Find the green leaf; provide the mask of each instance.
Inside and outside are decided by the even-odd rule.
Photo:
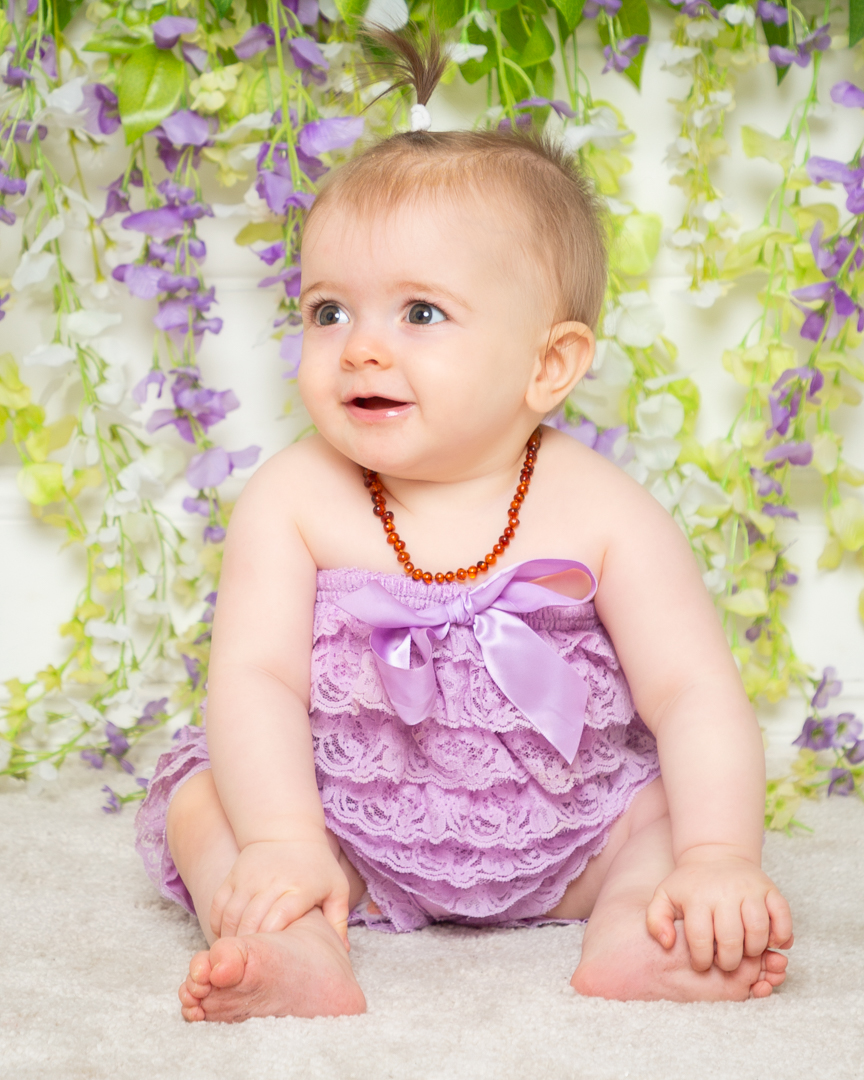
[[[747,588],[735,594],[720,599],[720,605],[730,612],[749,617],[754,617],[767,614],[768,604],[765,590],[758,588]]]
[[[778,45],[784,47],[790,47],[790,22],[778,27],[774,23],[762,19],[761,22],[765,37],[768,46]],[[789,70],[788,66],[778,67],[776,76],[778,85],[783,81]]]
[[[853,46],[864,37],[864,0],[849,0],[849,48]]]
[[[650,37],[650,16],[646,0],[625,0],[618,15],[622,37],[627,38],[636,35],[644,35]],[[640,88],[642,68],[644,61],[645,47],[643,46],[637,55],[623,73],[638,89]],[[607,46],[610,42],[609,33],[605,23],[597,26],[602,43]]]
[[[335,0],[336,6],[344,21],[350,26],[356,26],[364,13],[368,5],[368,0]]]
[[[611,262],[618,271],[629,276],[639,276],[648,272],[658,252],[663,221],[659,215],[651,213],[632,213],[622,220],[620,233],[616,236],[611,253]]]
[[[503,36],[515,52],[510,56],[515,60],[529,42],[529,32],[518,7],[515,7],[503,12],[500,16],[500,25]]]
[[[247,246],[259,241],[275,242],[283,238],[283,226],[278,222],[271,222],[250,222],[239,231],[235,237],[235,243],[241,246]]]
[[[533,79],[534,87],[538,95],[551,100],[555,96],[556,74],[554,66],[549,60],[541,64],[537,65],[533,73]],[[547,115],[549,110],[543,110],[542,115]]]
[[[122,68],[118,84],[119,109],[128,145],[153,128],[173,111],[183,88],[184,78],[184,64],[169,50],[158,49],[153,44],[136,49]]]
[[[555,42],[543,19],[538,16],[535,20],[530,37],[522,52],[520,59],[520,65],[524,68],[533,67],[550,59],[555,54]]]
[[[473,84],[486,75],[497,65],[497,46],[494,34],[489,31],[482,31],[472,22],[467,29],[467,34],[470,44],[486,45],[487,51],[484,57],[479,60],[469,60],[460,66],[460,71],[466,82]]]
[[[487,0],[486,6],[489,11],[501,11],[508,10],[514,7],[518,4],[519,0]]]
[[[434,13],[435,23],[440,31],[446,30],[454,26],[463,16],[465,9],[465,5],[463,0],[436,0],[434,8]]]
[[[132,28],[126,28],[121,32],[93,35],[83,47],[82,51],[88,51],[105,53],[113,55],[123,55],[130,54],[143,45],[150,44],[150,38],[144,33]]]
[[[568,31],[572,31],[581,20],[585,0],[552,0],[556,9],[560,14],[565,24]]]
[[[217,16],[221,19],[227,17],[230,11],[232,4],[232,0],[213,0],[213,6]]]
[[[794,145],[790,139],[782,138],[778,139],[756,128],[744,125],[741,130],[742,143],[745,154],[749,157],[762,157],[786,170],[792,163],[794,156]]]
[[[54,7],[57,14],[57,21],[61,30],[66,27],[82,4],[84,0],[54,0]]]

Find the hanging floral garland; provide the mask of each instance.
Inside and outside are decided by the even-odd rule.
[[[0,311],[33,294],[51,296],[54,333],[27,355],[0,354],[0,441],[10,438],[20,458],[19,488],[37,516],[86,554],[80,597],[60,631],[71,645],[63,663],[8,682],[0,729],[0,774],[49,780],[70,754],[101,770],[111,762],[133,777],[118,791],[106,783],[107,811],[144,793],[129,752],[150,732],[182,716],[200,722],[222,545],[231,508],[222,485],[257,462],[259,447],[221,445],[217,425],[241,405],[233,391],[209,385],[207,340],[223,330],[199,224],[214,213],[205,188],[255,177],[244,198],[252,218],[235,237],[264,263],[260,285],[275,297],[269,330],[292,377],[300,360],[298,233],[319,181],[365,133],[386,134],[408,103],[399,98],[366,107],[382,88],[370,85],[360,19],[428,26],[430,5],[399,0],[176,0],[172,3],[9,0],[0,18],[0,229],[21,244],[11,280],[0,279]],[[722,364],[741,387],[740,410],[727,436],[702,446],[695,436],[700,397],[693,381],[675,369],[676,346],[663,332],[646,280],[661,243],[662,219],[619,199],[633,136],[618,110],[598,99],[579,59],[579,46],[599,35],[605,62],[602,76],[639,82],[652,19],[644,0],[437,0],[433,20],[449,41],[453,76],[487,88],[480,125],[549,127],[579,159],[607,200],[612,232],[612,266],[594,375],[575,390],[556,423],[642,481],[685,528],[719,605],[750,696],[776,702],[797,689],[811,706],[792,775],[770,783],[766,824],[787,829],[802,795],[864,792],[863,724],[852,715],[825,713],[841,688],[832,668],[816,679],[795,652],[782,615],[797,576],[776,533],[777,522],[797,516],[788,492],[791,472],[810,465],[824,480],[827,542],[818,566],[835,569],[848,551],[864,562],[864,504],[854,492],[864,474],[846,459],[831,420],[840,404],[858,404],[864,366],[855,351],[864,337],[864,159],[859,145],[844,162],[810,156],[809,129],[822,53],[864,37],[864,1],[850,0],[848,30],[829,26],[827,4],[821,18],[763,0],[714,6],[703,0],[659,5],[673,14],[670,39],[655,43],[665,69],[689,80],[667,163],[687,202],[670,244],[688,259],[689,301],[708,308],[746,275],[761,274],[760,315]],[[810,87],[780,138],[744,127],[743,152],[771,160],[781,177],[758,228],[742,233],[715,181],[738,72],[771,63],[781,83],[791,65],[811,71]],[[155,313],[151,368],[132,386],[106,331],[121,320],[111,308],[110,278]],[[102,147],[123,164],[101,198],[80,166],[81,151]],[[167,484],[182,474],[188,486],[182,529],[159,502]],[[864,110],[864,89],[843,81],[830,90],[835,109]],[[39,403],[21,370],[31,366],[57,374]],[[801,200],[815,185],[845,189],[845,218],[832,201]]]

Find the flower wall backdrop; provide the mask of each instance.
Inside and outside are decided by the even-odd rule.
[[[466,124],[549,128],[579,159],[607,199],[612,233],[612,270],[595,366],[556,423],[629,471],[673,513],[687,533],[723,617],[749,693],[758,704],[798,696],[804,724],[792,773],[770,782],[766,822],[788,828],[802,795],[864,793],[862,722],[832,707],[842,686],[836,670],[814,671],[792,642],[785,609],[799,579],[855,560],[864,570],[864,471],[844,456],[843,412],[859,404],[864,333],[864,78],[819,78],[836,54],[860,64],[864,1],[839,6],[613,0],[441,0],[435,5],[394,0],[176,0],[172,3],[9,0],[0,16],[0,321],[0,435],[2,462],[18,461],[18,489],[41,524],[78,553],[81,592],[59,631],[66,645],[62,661],[10,675],[0,710],[0,773],[49,781],[71,754],[103,772],[109,811],[144,792],[134,747],[163,725],[201,719],[211,623],[223,542],[233,500],[262,449],[228,437],[242,400],[212,373],[215,336],[232,333],[208,270],[208,247],[232,237],[237,259],[260,259],[261,321],[239,326],[238,375],[252,342],[276,339],[291,436],[302,436],[305,422],[292,383],[300,357],[298,236],[318,181],[364,140],[405,125],[409,98],[384,96],[360,20],[424,29],[432,16],[446,37],[452,62],[440,94],[458,103]],[[738,339],[708,335],[698,363],[717,372],[735,417],[721,437],[699,438],[700,397],[689,358],[679,366],[673,324],[657,301],[651,267],[666,258],[687,274],[686,298],[706,324],[734,289],[752,314]],[[679,189],[675,220],[660,215],[652,186],[631,173],[636,137],[609,84],[626,79],[676,126],[665,156],[668,183]],[[787,537],[804,475],[822,485],[824,547],[816,565],[792,565]],[[738,84],[757,68],[771,74],[771,94],[788,108],[785,131],[745,124],[727,140]],[[744,221],[720,181],[749,158],[770,163],[771,186],[757,192],[761,221]],[[25,311],[41,312],[38,344],[23,347],[8,327]],[[643,73],[647,50],[680,89],[670,102]],[[840,133],[834,158],[810,151],[814,123]],[[274,421],[261,442],[289,438]]]

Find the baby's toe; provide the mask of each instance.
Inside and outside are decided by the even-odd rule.
[[[210,982],[211,964],[210,951],[200,951],[193,956],[189,966],[189,977],[187,981],[191,980],[202,986],[209,986]]]
[[[223,938],[216,941],[211,948],[209,956],[210,962],[209,980],[215,987],[224,988],[238,985],[242,980],[245,973],[246,964],[248,957],[248,947],[244,938]]]
[[[788,965],[788,961],[787,957],[779,953],[770,950],[766,950],[762,955],[762,967],[765,972],[776,974],[780,974],[784,973]]]
[[[773,988],[772,984],[766,980],[762,979],[753,984],[750,991],[751,998],[764,998],[771,995]]]

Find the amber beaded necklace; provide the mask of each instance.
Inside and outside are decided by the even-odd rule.
[[[541,439],[541,428],[537,427],[527,444],[525,458],[520,475],[519,482],[508,512],[508,524],[489,554],[467,568],[433,574],[414,565],[404,543],[396,532],[393,513],[387,509],[383,486],[376,471],[363,469],[364,484],[370,490],[374,514],[381,518],[388,543],[392,545],[404,572],[417,581],[422,581],[426,584],[472,580],[495,564],[512,540],[519,525],[519,511],[527,494],[536,461]]]

